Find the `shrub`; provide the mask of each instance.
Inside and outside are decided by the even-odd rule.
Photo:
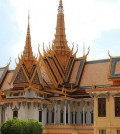
[[[42,134],[42,132],[43,128],[41,123],[33,119],[24,120],[16,118],[12,119],[11,119],[2,124],[1,129],[2,134]]]

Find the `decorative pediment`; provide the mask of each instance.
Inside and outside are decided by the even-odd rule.
[[[116,93],[118,94],[114,94],[113,97],[120,97],[120,93]]]
[[[36,66],[34,63],[32,66],[30,64],[31,68],[31,69],[28,70],[28,67],[24,64],[23,63],[23,67],[25,71],[27,76],[28,76],[28,77],[30,80],[35,70]]]
[[[38,85],[40,85],[40,81],[38,72],[36,70],[36,72],[33,78],[32,83]]]
[[[98,98],[108,98],[110,94],[111,93],[107,92],[105,93],[101,93],[96,96]]]
[[[25,83],[29,83],[28,82],[22,68],[21,67],[16,75],[15,80],[14,78],[13,84]]]

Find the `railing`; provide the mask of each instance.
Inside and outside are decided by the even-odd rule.
[[[51,129],[55,128],[53,129],[57,128],[56,129],[60,128],[65,129],[93,129],[93,124],[65,124],[67,125],[63,124],[47,124],[45,127],[45,129]]]

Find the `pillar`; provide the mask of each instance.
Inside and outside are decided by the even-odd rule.
[[[85,102],[83,102],[83,126],[85,123]]]
[[[70,104],[68,104],[68,124],[70,124]]]

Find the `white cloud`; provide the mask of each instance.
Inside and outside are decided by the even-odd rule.
[[[73,41],[74,43],[82,45],[82,42],[85,41],[87,46],[91,45],[95,45],[94,42],[104,31],[109,31],[111,30],[120,28],[120,0],[118,2],[112,3],[95,0],[63,0],[63,1],[65,16],[66,32],[68,41],[71,45]],[[50,44],[48,42],[53,40],[54,38],[55,29],[56,25],[57,7],[58,7],[59,0],[43,0],[22,0],[18,1],[14,0],[10,0],[11,4],[15,7],[16,11],[16,19],[18,24],[24,35],[25,36],[26,33],[27,19],[28,10],[30,9],[30,17],[32,41],[33,50],[37,51],[37,49],[38,43],[42,44],[44,41],[46,45]],[[14,45],[22,44],[22,42],[24,47],[24,41],[22,41],[26,38],[24,37],[23,38],[20,43]],[[14,47],[14,51],[18,50],[16,49],[18,48]]]

